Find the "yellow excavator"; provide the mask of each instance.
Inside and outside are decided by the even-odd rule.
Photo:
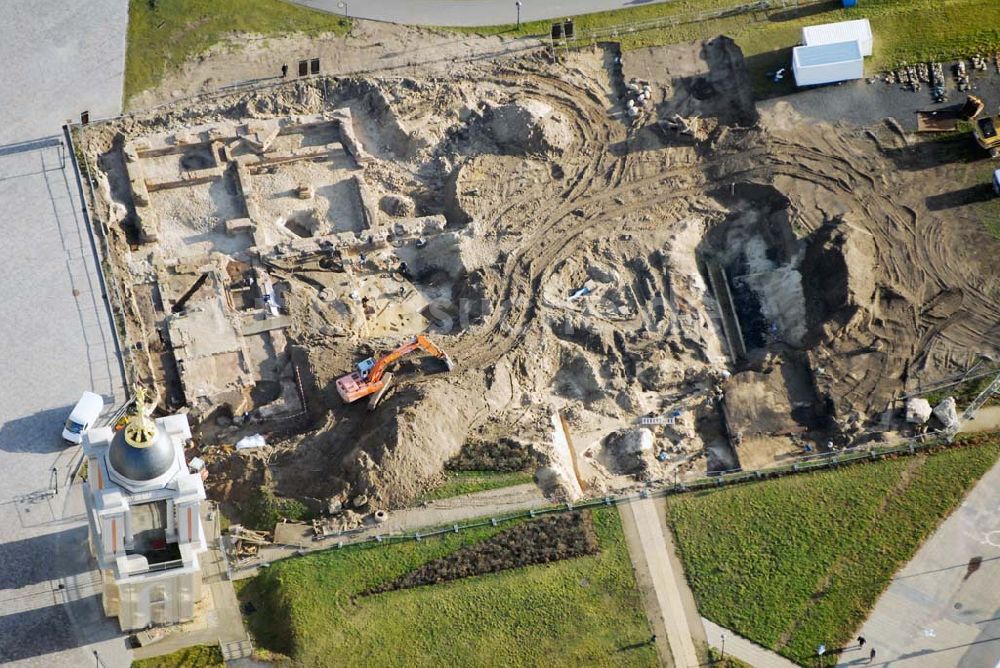
[[[351,403],[366,396],[370,396],[368,409],[373,411],[386,392],[394,374],[388,372],[388,368],[402,357],[420,349],[441,360],[449,371],[453,370],[454,364],[449,356],[423,335],[418,335],[411,341],[401,346],[377,360],[371,357],[361,360],[354,371],[337,379],[336,383],[337,391],[345,403]]]
[[[988,151],[993,159],[1000,157],[1000,115],[990,116],[980,116],[986,106],[978,96],[969,95],[960,112],[961,117],[971,122],[975,139],[979,146]]]

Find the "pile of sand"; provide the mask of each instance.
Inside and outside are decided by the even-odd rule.
[[[573,141],[573,133],[568,121],[548,104],[531,98],[489,109],[486,116],[490,133],[499,147],[516,154],[530,154],[561,153],[569,149]]]

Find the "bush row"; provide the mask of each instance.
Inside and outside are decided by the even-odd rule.
[[[490,538],[441,558],[429,562],[401,577],[364,592],[367,595],[439,583],[531,565],[598,553],[599,548],[589,512],[574,512],[550,516],[519,524]]]

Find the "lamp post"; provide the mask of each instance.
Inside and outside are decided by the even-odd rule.
[[[344,1],[338,2],[338,8],[342,9],[344,14],[344,18],[348,17],[348,5],[346,0],[342,0]]]
[[[516,8],[517,24],[517,29],[519,30],[521,26],[520,12],[522,4],[521,0],[516,0],[515,4]]]
[[[725,634],[720,634],[721,636],[721,654],[720,661],[724,662],[725,660]]]

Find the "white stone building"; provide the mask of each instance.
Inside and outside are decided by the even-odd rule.
[[[192,436],[186,415],[175,415],[154,420],[142,414],[143,398],[140,391],[137,401],[138,409],[123,429],[100,428],[89,430],[82,441],[88,465],[87,481],[84,486],[89,528],[90,547],[102,573],[104,611],[109,616],[116,616],[123,631],[186,621],[194,617],[196,603],[201,599],[201,576],[198,556],[207,549],[200,512],[205,493],[201,476],[190,472],[182,448]]]

